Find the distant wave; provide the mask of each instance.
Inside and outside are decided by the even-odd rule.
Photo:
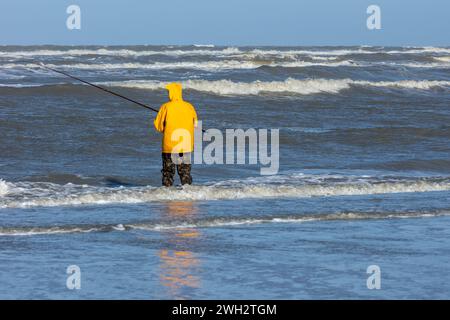
[[[388,48],[381,48],[366,47],[362,48],[357,48],[335,49],[331,48],[327,49],[300,49],[286,50],[264,49],[257,49],[241,52],[242,54],[259,55],[298,55],[325,56],[341,56],[359,54],[369,54],[367,55],[384,53],[389,54],[424,54],[422,53],[439,54],[450,53],[450,48],[434,47],[412,48],[404,48],[401,50],[392,50]]]
[[[441,57],[436,57],[432,58],[434,59],[441,62],[450,62],[450,56],[443,56]]]
[[[161,55],[174,56],[219,55],[230,55],[242,52],[238,48],[232,47],[222,49],[217,50],[213,49],[208,50],[202,49],[191,49],[185,50],[177,49],[169,50],[165,49],[161,50],[143,50],[121,49],[108,49],[104,48],[94,49],[77,49],[59,50],[45,49],[33,50],[11,51],[0,51],[0,57],[7,57],[11,58],[20,57],[49,56],[82,56],[87,55],[108,56],[131,57]],[[199,46],[197,47],[214,48],[209,46]]]
[[[133,62],[107,63],[100,63],[46,64],[50,67],[66,70],[90,70],[97,71],[120,70],[134,69],[149,70],[173,70],[182,69],[208,71],[212,72],[245,69],[255,69],[263,67],[280,68],[299,68],[322,67],[357,67],[362,68],[374,66],[393,68],[403,67],[412,68],[437,68],[446,69],[450,68],[450,61],[443,59],[432,62],[383,62],[375,61],[371,62],[365,61],[341,60],[340,61],[333,57],[315,57],[310,61],[304,61],[300,59],[291,59],[288,61],[276,61],[276,60],[256,58],[247,60],[222,60],[200,61],[158,62],[147,63]],[[35,72],[40,70],[43,71],[39,65],[31,63],[6,63],[0,65],[0,70],[27,70]]]
[[[423,47],[419,48],[405,48],[402,50],[389,50],[385,51],[386,53],[391,54],[402,54],[406,53],[411,54],[434,53],[440,54],[445,53],[450,53],[450,48],[438,47]]]
[[[66,83],[61,82],[59,83],[46,84],[42,83],[28,83],[20,84],[22,83],[8,84],[4,84],[0,83],[0,88],[19,88],[17,89],[24,88],[29,88],[40,87],[49,86],[62,85]]]
[[[21,208],[45,206],[64,206],[97,205],[124,203],[138,203],[158,201],[185,200],[218,200],[256,198],[296,198],[334,196],[365,195],[375,194],[444,191],[450,190],[450,178],[421,178],[361,177],[331,176],[327,175],[315,176],[294,174],[255,178],[243,180],[231,180],[202,185],[186,186],[182,188],[147,187],[106,187],[87,185],[78,185],[70,183],[62,185],[46,182],[21,182],[11,183],[7,182],[8,192],[0,198],[0,208]]]
[[[101,48],[93,49],[89,48],[79,49],[43,49],[12,51],[0,51],[0,57],[7,57],[11,58],[22,57],[47,56],[81,56],[85,55],[108,56],[131,57],[160,55],[173,56],[201,56],[205,55],[230,56],[242,55],[259,56],[307,55],[320,56],[334,55],[339,56],[353,54],[375,54],[379,53],[396,54],[421,54],[425,53],[438,54],[450,53],[450,48],[434,47],[411,48],[393,49],[387,48],[369,47],[347,48],[343,49],[339,48],[322,48],[318,47],[314,48],[289,49],[279,48],[275,49],[269,48],[250,49],[233,47],[217,48],[213,45],[194,45],[194,47],[203,49],[186,49],[176,48],[172,49],[162,48],[160,50],[154,49],[150,50],[146,49],[141,50],[120,48]]]
[[[47,66],[66,70],[70,69],[89,70],[98,70],[105,71],[109,70],[130,69],[170,70],[185,69],[208,71],[215,71],[239,69],[255,69],[263,66],[274,67],[295,68],[321,66],[326,67],[351,66],[364,66],[349,60],[339,61],[331,61],[322,60],[318,62],[299,61],[281,62],[254,60],[241,61],[235,60],[221,60],[219,61],[212,61],[192,62],[188,61],[176,62],[133,63],[86,63],[64,64],[59,65],[51,64],[47,64]],[[0,65],[0,69],[25,69],[38,70],[42,68],[36,64],[30,63],[9,63]]]
[[[111,232],[115,231],[120,232],[133,230],[160,231],[191,228],[199,228],[230,227],[242,225],[249,225],[269,223],[300,223],[326,221],[353,220],[388,219],[413,218],[422,218],[442,216],[449,216],[450,212],[442,210],[428,212],[424,211],[412,212],[352,212],[330,213],[287,215],[279,214],[264,216],[257,216],[235,217],[222,216],[209,218],[185,219],[186,220],[175,219],[171,221],[158,221],[142,223],[86,225],[69,225],[45,227],[0,227],[0,236],[24,236],[47,235],[74,233],[105,232]]]
[[[204,47],[209,48],[213,48],[216,46],[213,44],[194,44],[194,47]]]
[[[157,70],[186,69],[210,71],[237,69],[254,69],[259,67],[264,64],[247,61],[221,60],[223,61],[184,62],[172,62],[142,63],[101,63],[93,64],[83,63],[59,65],[51,64],[47,64],[47,66],[66,70],[68,69],[91,70],[106,70],[129,69],[146,69]],[[9,64],[0,65],[0,68],[11,69],[23,68],[30,69],[41,69],[38,65],[30,63],[22,64],[17,64],[13,63]]]
[[[275,93],[281,93],[286,92],[303,95],[319,93],[338,93],[343,90],[352,88],[350,86],[375,87],[428,90],[433,88],[440,87],[446,88],[450,86],[450,81],[442,81],[424,80],[416,81],[412,80],[394,81],[383,81],[375,82],[345,79],[332,80],[324,79],[311,79],[301,80],[289,78],[284,81],[274,81],[270,82],[256,81],[247,83],[245,82],[235,82],[227,80],[207,81],[209,80],[188,80],[183,82],[184,88],[199,91],[222,95],[255,95],[262,92]],[[121,87],[155,90],[164,88],[165,83],[156,81],[144,81],[137,81],[105,82],[102,85]]]

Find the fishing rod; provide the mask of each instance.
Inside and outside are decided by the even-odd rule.
[[[71,75],[65,72],[49,67],[42,63],[38,64],[44,68],[52,71],[66,76],[86,84],[116,96],[143,107],[158,113],[158,110],[155,109],[142,103],[127,97],[115,92],[89,82],[79,78]]]
[[[65,72],[49,67],[42,63],[38,64],[44,68],[52,71],[66,76],[81,82],[111,94],[121,98],[138,105],[140,106],[158,113],[159,111],[149,106],[137,101],[110,90],[107,89],[87,81],[71,75]],[[202,132],[206,132],[206,130],[202,128]]]

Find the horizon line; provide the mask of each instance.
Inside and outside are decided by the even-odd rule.
[[[365,44],[344,44],[340,45],[336,44],[288,44],[279,45],[275,44],[223,44],[203,43],[179,44],[142,44],[144,43],[136,44],[97,44],[93,43],[83,44],[64,44],[48,43],[26,44],[4,44],[0,43],[0,46],[15,46],[19,47],[34,46],[97,46],[110,47],[117,46],[115,47],[126,46],[158,46],[162,47],[166,46],[181,47],[191,46],[200,47],[232,47],[439,47],[450,48],[450,44],[428,44],[424,45],[414,44],[371,44],[373,45]]]

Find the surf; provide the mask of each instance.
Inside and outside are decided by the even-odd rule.
[[[445,216],[449,216],[450,212],[446,210],[438,210],[438,211],[370,212],[347,212],[303,214],[278,214],[262,216],[251,216],[237,217],[219,216],[211,218],[175,219],[171,221],[156,221],[122,224],[91,224],[48,226],[18,227],[0,227],[0,237],[11,236],[31,236],[54,235],[74,234],[98,232],[123,232],[144,231],[163,232],[173,230],[179,230],[205,228],[229,228],[247,225],[275,224],[292,223],[306,223],[319,222],[342,221],[374,220],[393,219],[426,218]]]
[[[8,188],[9,188],[7,183],[3,180],[0,179],[0,197],[6,195],[8,192]]]
[[[323,197],[360,196],[380,194],[436,192],[450,190],[450,177],[406,178],[322,175],[312,175],[293,174],[251,178],[240,180],[226,180],[176,188],[169,188],[149,186],[126,187],[128,186],[108,187],[83,184],[79,185],[71,183],[61,185],[49,182],[22,182],[8,183],[8,193],[0,198],[0,208],[23,208],[73,206],[127,204],[168,201],[204,201],[250,199],[266,199],[273,198],[277,199]]]
[[[405,89],[428,90],[435,88],[446,88],[450,86],[450,81],[426,80],[375,81],[369,81],[346,79],[299,79],[289,78],[283,81],[264,81],[242,82],[236,82],[229,80],[187,80],[183,82],[184,89],[220,95],[257,95],[261,93],[289,93],[303,95],[322,93],[336,94],[355,86],[360,87],[371,87],[390,88]],[[131,81],[108,82],[102,82],[100,83],[107,86],[153,90],[159,90],[164,86],[164,82],[141,80],[129,80]]]

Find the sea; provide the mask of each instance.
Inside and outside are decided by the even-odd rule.
[[[387,47],[365,46],[305,47],[242,47],[203,45],[180,46],[0,46],[0,299],[450,299],[450,47]],[[41,63],[158,109],[168,99],[165,85],[170,82],[182,83],[184,99],[194,104],[204,129],[279,130],[279,171],[262,176],[259,164],[193,164],[193,186],[181,186],[177,176],[174,188],[161,187],[161,135],[153,129],[154,112],[42,67]],[[195,141],[205,146],[209,141]]]

